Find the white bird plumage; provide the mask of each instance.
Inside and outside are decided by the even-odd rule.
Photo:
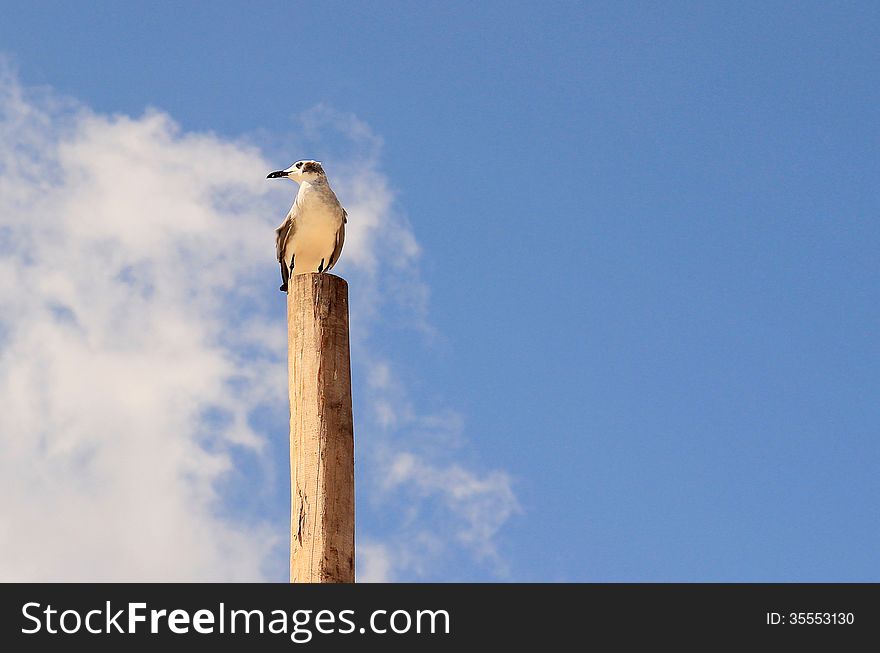
[[[282,284],[279,290],[286,291],[290,275],[329,271],[338,261],[344,242],[347,213],[338,200],[328,181],[320,161],[302,160],[295,163],[287,169],[270,173],[266,178],[287,178],[299,183],[298,193],[285,219],[276,231],[276,254],[281,268]]]

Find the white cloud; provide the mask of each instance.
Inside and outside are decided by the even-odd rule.
[[[357,542],[356,557],[357,582],[376,583],[392,581],[393,554],[389,546],[377,541],[368,539]]]
[[[11,73],[0,68],[0,452],[0,580],[257,580],[267,578],[286,548],[286,526],[229,510],[222,496],[231,472],[245,457],[265,457],[266,435],[254,430],[249,416],[262,405],[286,405],[284,309],[274,262],[272,231],[295,187],[265,182],[265,172],[274,168],[253,145],[205,133],[183,132],[167,114],[153,110],[140,117],[102,115],[46,91],[23,88]],[[420,574],[444,549],[429,536],[423,504],[435,500],[454,524],[460,547],[496,560],[495,535],[517,504],[504,473],[476,474],[459,465],[387,447],[409,430],[452,435],[462,430],[455,413],[423,417],[396,388],[393,365],[386,361],[372,372],[368,384],[378,420],[358,425],[359,437],[374,429],[386,438],[370,459],[375,477],[392,476],[377,492],[415,488],[393,542],[366,529],[359,551],[362,579],[388,579]],[[368,358],[368,343],[389,293],[406,303],[415,323],[424,324],[427,291],[415,272],[419,247],[406,220],[393,209],[393,192],[378,167],[379,140],[358,120],[324,110],[312,113],[310,129],[340,129],[355,144],[355,152],[334,162],[335,182],[352,218],[340,271],[357,279],[360,292],[351,305],[355,351]],[[386,265],[413,272],[407,275],[382,275]],[[276,479],[272,492],[286,492],[286,479]]]
[[[270,254],[267,191],[260,182],[267,165],[256,151],[209,135],[183,134],[166,115],[152,111],[139,118],[104,116],[28,95],[7,72],[0,81],[0,239],[0,423],[2,504],[0,578],[6,580],[262,579],[264,561],[282,541],[265,523],[243,524],[220,513],[217,484],[230,469],[236,450],[259,451],[263,438],[249,427],[248,414],[259,401],[282,400],[284,382],[266,353],[242,367],[240,342],[258,350],[265,346],[239,323],[225,318],[234,298],[246,296],[259,303],[256,287],[265,273],[257,263]],[[212,409],[226,416],[210,433],[203,426],[203,415]]]
[[[438,498],[457,518],[451,532],[459,541],[474,549],[480,557],[499,561],[495,537],[501,527],[519,508],[509,477],[506,473],[497,471],[480,476],[456,464],[443,467],[432,464],[412,453],[404,452],[393,456],[384,482],[387,492],[407,488],[420,498]]]
[[[369,416],[371,445],[368,450],[370,463],[370,497],[374,506],[398,517],[385,526],[381,550],[373,545],[364,558],[372,570],[380,566],[383,580],[414,579],[442,580],[444,576],[437,573],[438,568],[450,569],[449,561],[466,550],[471,558],[489,567],[495,576],[507,578],[509,571],[499,545],[499,533],[510,518],[521,512],[511,477],[503,471],[478,472],[465,466],[458,458],[467,446],[464,418],[456,411],[447,409],[431,413],[419,409],[397,377],[391,362],[363,352],[368,368],[366,390],[371,411]]]

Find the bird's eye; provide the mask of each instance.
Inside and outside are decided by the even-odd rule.
[[[301,163],[303,162],[299,162],[296,164],[296,168],[301,168],[303,164]]]

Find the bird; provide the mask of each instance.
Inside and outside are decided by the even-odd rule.
[[[276,230],[276,255],[280,265],[282,282],[279,290],[287,293],[289,278],[296,274],[323,273],[332,269],[339,259],[344,243],[347,214],[329,184],[321,162],[313,160],[299,160],[286,169],[268,173],[267,179],[284,178],[291,179],[299,184],[298,193],[284,221]]]

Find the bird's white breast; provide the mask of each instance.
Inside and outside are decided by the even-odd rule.
[[[322,258],[326,269],[336,244],[337,234],[342,223],[342,212],[338,203],[333,196],[304,184],[300,189],[293,210],[295,214],[295,234],[285,253],[288,267],[292,256],[294,257],[294,274],[301,274],[318,271]]]

